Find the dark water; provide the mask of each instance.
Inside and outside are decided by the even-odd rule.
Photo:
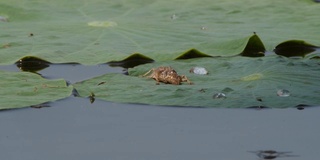
[[[300,110],[295,108],[281,109],[240,109],[186,108],[114,103],[96,100],[92,105],[88,98],[72,97],[47,104],[51,107],[37,109],[33,108],[10,110],[0,112],[0,155],[1,159],[11,160],[74,159],[82,160],[93,159],[130,160],[193,160],[197,159],[206,160],[218,159],[223,160],[249,160],[266,159],[299,160],[318,160],[320,144],[320,128],[318,124],[320,120],[320,107],[313,107]],[[122,73],[122,68],[112,68],[107,65],[91,66],[72,65],[53,65],[39,72],[43,76],[47,78],[63,78],[72,83],[111,72]],[[15,65],[10,66],[0,66],[0,70],[20,71]]]

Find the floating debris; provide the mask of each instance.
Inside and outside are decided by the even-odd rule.
[[[207,75],[208,73],[208,71],[203,67],[194,67],[190,69],[189,72],[192,73],[202,75]]]
[[[277,95],[281,97],[286,97],[290,96],[290,92],[288,90],[284,89],[281,89],[277,91]]]
[[[213,99],[225,99],[226,97],[227,96],[223,93],[217,93],[213,95]]]

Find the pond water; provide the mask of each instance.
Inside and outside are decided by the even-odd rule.
[[[46,104],[51,107],[39,108],[29,108],[0,111],[0,125],[1,129],[0,144],[1,159],[11,160],[74,159],[82,160],[93,159],[128,160],[192,160],[196,159],[207,160],[217,159],[232,160],[281,159],[286,160],[318,160],[320,144],[320,128],[317,123],[320,119],[320,107],[312,107],[299,110],[295,108],[279,109],[236,109],[214,108],[192,108],[155,106],[147,105],[114,103],[96,100],[92,105],[88,98],[72,97]],[[113,72],[120,73],[125,72],[120,68],[112,68],[107,65],[91,66],[71,65],[52,65],[38,73],[47,78],[63,78],[72,83],[107,73]],[[0,70],[20,71],[13,65],[11,66],[1,66]]]

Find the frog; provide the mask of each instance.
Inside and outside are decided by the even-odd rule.
[[[184,75],[178,75],[178,73],[170,66],[161,66],[159,67],[150,69],[150,70],[143,75],[143,77],[151,78],[155,80],[157,85],[161,84],[159,83],[161,82],[167,84],[179,85],[183,83],[181,82],[186,82],[190,85],[194,83],[192,82]]]

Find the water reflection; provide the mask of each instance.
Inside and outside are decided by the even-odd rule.
[[[248,152],[256,154],[261,160],[270,160],[278,158],[287,157],[300,157],[297,155],[292,155],[290,151],[289,152],[285,151],[287,152],[280,152],[273,150],[259,150],[257,151],[248,151]]]

